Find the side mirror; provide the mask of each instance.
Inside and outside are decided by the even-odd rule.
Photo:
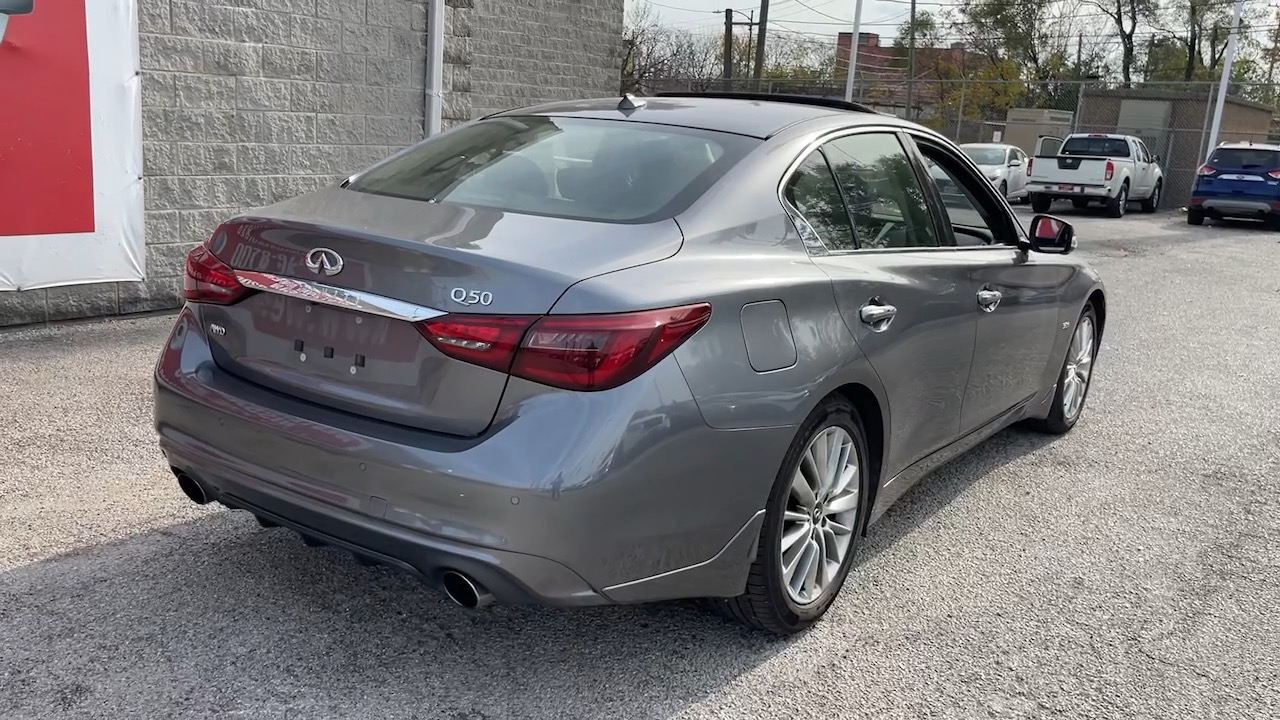
[[[1038,214],[1033,217],[1029,233],[1031,249],[1037,252],[1059,254],[1066,254],[1072,252],[1077,244],[1072,225],[1061,219],[1050,215]]]
[[[1016,158],[1008,162],[1008,166],[1016,168],[1022,166],[1022,161]]]
[[[0,44],[4,39],[5,33],[10,15],[19,15],[28,14],[33,11],[34,4],[34,0],[0,0]]]

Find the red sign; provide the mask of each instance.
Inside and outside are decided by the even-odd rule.
[[[3,209],[0,213],[0,236],[14,236],[93,232],[95,228],[93,163],[86,11],[86,0],[35,0],[33,13],[11,16],[0,50],[0,187],[3,193]]]

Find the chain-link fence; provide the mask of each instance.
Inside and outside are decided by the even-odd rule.
[[[1074,132],[1131,134],[1142,138],[1152,153],[1158,156],[1166,179],[1163,206],[1167,208],[1185,204],[1198,168],[1207,156],[1211,122],[1218,91],[1217,82],[1137,83],[1130,87],[1093,80],[1067,80],[1044,82],[917,78],[914,82],[882,77],[860,79],[855,85],[854,99],[881,111],[920,122],[960,142],[1006,142],[1034,155],[1041,137],[1057,137]],[[1276,106],[1280,101],[1280,84],[1232,83],[1226,95],[1218,141],[1280,142]],[[737,78],[727,83],[720,78],[698,80],[665,80],[654,83],[654,91],[748,90],[842,98],[845,92],[843,79],[772,78]]]

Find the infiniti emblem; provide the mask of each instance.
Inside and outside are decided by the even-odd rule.
[[[338,274],[344,268],[344,262],[342,258],[336,251],[326,248],[315,248],[308,252],[305,258],[305,263],[308,269],[315,273],[330,276]]]

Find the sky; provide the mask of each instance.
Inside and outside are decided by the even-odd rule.
[[[852,22],[855,10],[855,0],[770,0],[769,19],[769,32],[777,31],[829,37],[833,40],[838,31],[852,31]],[[758,18],[760,6],[751,0],[647,0],[664,24],[696,31],[716,32],[723,28],[723,11],[727,5],[743,13],[737,19],[744,21],[748,19],[745,15],[754,12]],[[886,42],[892,39],[909,14],[909,0],[863,0],[860,32],[878,32]],[[918,10],[943,3],[920,0]],[[642,0],[626,0],[628,12]]]

